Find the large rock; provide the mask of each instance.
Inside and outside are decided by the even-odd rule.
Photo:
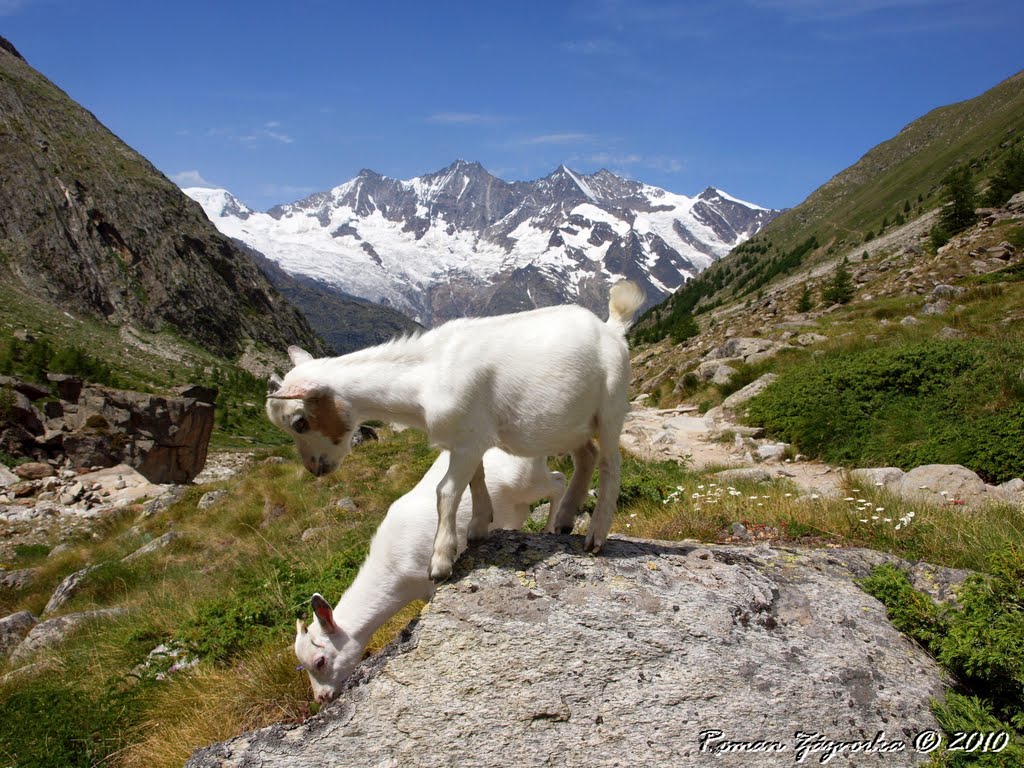
[[[841,550],[805,551],[695,545],[612,539],[601,557],[582,555],[580,539],[501,532],[465,555],[411,633],[363,670],[360,679],[322,712],[301,725],[276,725],[196,752],[188,764],[194,768],[225,766],[523,766],[792,766],[796,761],[796,731],[820,734],[823,739],[869,741],[882,731],[884,741],[904,741],[900,754],[839,754],[830,766],[910,766],[928,761],[905,743],[920,731],[937,728],[929,703],[944,692],[942,678],[932,658],[888,624],[883,606],[854,585],[865,564],[854,550],[848,565]],[[709,750],[723,739],[778,741],[782,752],[711,754]],[[819,763],[820,751],[803,762]]]
[[[80,627],[89,623],[124,616],[127,612],[126,608],[116,607],[71,614],[47,620],[36,624],[11,655],[11,662],[16,664],[24,661],[39,651],[60,645],[68,635]]]
[[[864,468],[851,470],[849,474],[852,481],[865,485],[873,487],[886,486],[896,482],[904,477],[906,473],[901,469],[897,467],[881,467],[879,468]]]
[[[988,486],[976,473],[961,465],[932,464],[920,466],[909,471],[902,477],[886,486],[888,490],[906,498],[944,505],[954,504],[974,508],[989,503],[1005,501],[1004,495],[999,489]]]
[[[166,397],[94,386],[82,388],[77,403],[66,406],[63,424],[70,433],[63,438],[63,449],[76,467],[109,466],[120,463],[128,463],[152,483],[188,483],[201,471],[205,463],[214,414],[214,405],[197,398]]]
[[[776,374],[770,373],[766,373],[753,382],[734,393],[728,397],[722,402],[721,407],[725,412],[734,411],[751,399],[766,389],[777,378]]]
[[[21,611],[0,619],[0,659],[6,657],[24,638],[38,622],[35,616],[27,611]]]

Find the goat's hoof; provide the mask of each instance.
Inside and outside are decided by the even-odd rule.
[[[488,532],[481,533],[483,534],[470,532],[467,538],[468,544],[478,544],[484,541],[488,538]]]
[[[601,553],[604,545],[604,541],[596,540],[592,535],[588,535],[584,544],[584,551],[589,552],[596,555]]]
[[[560,526],[556,528],[556,533],[563,535],[567,535],[572,533],[574,526],[570,525],[565,526]]]
[[[429,569],[429,578],[436,584],[443,583],[451,577],[453,568],[451,564],[434,564],[432,563]]]

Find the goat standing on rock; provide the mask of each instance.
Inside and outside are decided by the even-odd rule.
[[[436,585],[426,576],[437,520],[435,510],[435,489],[448,469],[448,453],[442,453],[414,488],[392,504],[372,540],[368,555],[355,579],[334,609],[317,593],[311,600],[315,620],[308,628],[299,620],[296,625],[295,654],[309,674],[316,700],[321,703],[334,698],[359,661],[375,631],[407,604],[415,600],[430,600]],[[490,449],[483,456],[489,494],[493,503],[495,516],[491,528],[520,529],[529,515],[531,502],[550,497],[552,511],[556,508],[564,491],[564,475],[547,470],[546,457],[526,458],[512,456],[497,449]],[[465,550],[471,512],[468,498],[457,509],[458,552]]]
[[[549,532],[569,532],[588,488],[595,464],[600,468],[598,500],[585,543],[585,550],[599,553],[606,541],[619,491],[621,461],[618,442],[628,405],[630,367],[625,332],[645,297],[637,284],[622,280],[611,289],[608,321],[604,324],[585,308],[570,306],[549,307],[511,315],[454,320],[428,332],[335,358],[315,359],[297,347],[288,348],[294,367],[268,397],[267,412],[271,421],[294,437],[306,468],[318,477],[334,470],[350,449],[351,433],[364,421],[378,418],[425,430],[432,443],[452,453],[448,469],[437,488],[438,523],[429,570],[430,579],[441,582],[450,576],[456,552],[456,511],[467,485],[472,497],[472,516],[468,533],[470,543],[485,538],[493,516],[481,457],[489,447],[499,447],[515,455],[533,457],[572,453],[575,469],[569,488],[547,526]]]

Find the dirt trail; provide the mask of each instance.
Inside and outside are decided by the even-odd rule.
[[[627,416],[620,442],[625,450],[645,460],[662,460],[671,459],[684,462],[691,468],[699,470],[711,467],[761,468],[772,475],[788,479],[805,492],[831,496],[838,495],[842,489],[842,472],[838,469],[818,462],[802,461],[754,461],[747,447],[740,448],[732,442],[721,442],[718,437],[722,432],[744,428],[720,422],[712,428],[695,410],[686,408],[662,410],[633,405],[633,409]]]

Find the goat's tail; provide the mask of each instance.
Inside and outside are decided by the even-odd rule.
[[[643,290],[636,282],[624,280],[615,284],[610,291],[608,324],[618,327],[623,333],[627,330],[639,308],[643,305],[645,298]]]

